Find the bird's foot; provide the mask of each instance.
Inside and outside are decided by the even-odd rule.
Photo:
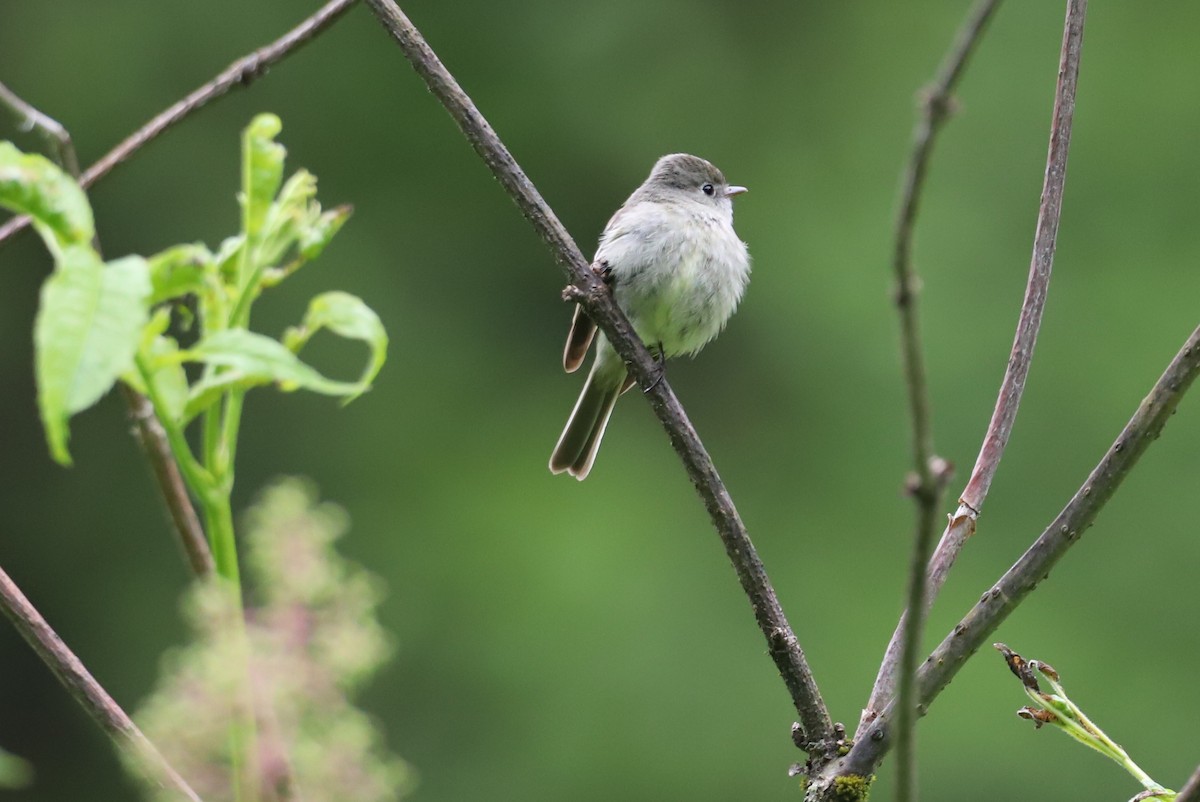
[[[650,349],[658,368],[658,374],[652,383],[643,390],[644,395],[650,393],[664,379],[666,370],[665,365],[665,349],[660,341],[656,347],[652,345]]]

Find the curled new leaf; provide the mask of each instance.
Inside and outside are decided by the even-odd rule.
[[[230,329],[217,332],[204,338],[193,347],[180,353],[183,360],[201,362],[227,369],[224,373],[216,374],[214,379],[226,387],[236,384],[243,386],[273,382],[278,383],[283,390],[306,389],[323,394],[337,396],[355,396],[361,392],[360,384],[331,380],[300,360],[293,352],[274,339],[245,329]]]
[[[111,388],[118,376],[130,370],[147,318],[147,299],[151,291],[147,263],[140,257],[132,256],[104,265],[90,245],[72,245],[62,250],[55,273],[44,283],[34,331],[38,403],[52,456],[63,465],[71,463],[67,445],[69,416],[92,405]]]
[[[273,140],[283,128],[280,119],[272,114],[260,114],[253,119],[243,134],[243,180],[242,195],[244,232],[252,242],[257,240],[262,230],[268,211],[281,183],[286,149]]]
[[[36,154],[24,154],[9,142],[0,142],[0,205],[17,213],[30,215],[51,252],[57,254],[67,245],[89,243],[94,235],[93,214],[85,194],[74,180],[46,158]]]
[[[311,215],[310,208],[315,206],[318,213],[320,206],[313,200],[316,193],[316,177],[302,168],[289,178],[267,210],[261,233],[261,245],[257,255],[260,262],[265,265],[277,264],[291,248],[306,225],[307,220]]]
[[[301,259],[310,260],[317,258],[353,212],[353,207],[347,204],[324,212],[312,219],[309,224],[301,232],[298,243]]]
[[[316,296],[311,300],[303,322],[300,327],[289,329],[284,338],[287,348],[299,352],[312,336],[324,327],[344,338],[361,340],[370,347],[371,358],[357,384],[359,390],[345,399],[347,403],[368,389],[386,360],[388,339],[385,329],[377,314],[358,297],[345,292],[333,291]]]

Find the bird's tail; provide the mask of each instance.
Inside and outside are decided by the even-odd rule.
[[[626,376],[624,366],[617,362],[620,370],[617,374],[598,358],[589,375],[577,402],[550,458],[549,467],[554,474],[566,472],[581,481],[586,478],[591,469],[616,401],[622,392]]]

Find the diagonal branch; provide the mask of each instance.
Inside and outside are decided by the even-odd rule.
[[[1200,802],[1200,766],[1198,766],[1176,798],[1174,802]]]
[[[994,411],[972,473],[928,566],[928,588],[924,604],[927,610],[943,585],[950,569],[966,541],[975,531],[976,522],[1011,433],[1030,366],[1045,304],[1052,267],[1062,200],[1078,76],[1086,0],[1072,0],[1068,5],[1051,126],[1047,163],[1037,222],[1029,276],[1012,348]],[[860,728],[893,699],[895,689],[896,672],[904,623],[902,618],[889,645],[860,724]]]
[[[921,193],[936,136],[952,112],[954,89],[999,0],[980,0],[971,12],[932,85],[923,92],[922,113],[914,131],[912,152],[904,179],[904,187],[896,227],[896,240],[893,261],[897,284],[896,302],[900,316],[902,351],[913,427],[914,477],[909,489],[917,505],[917,519],[911,556],[905,616],[898,627],[888,654],[893,656],[896,644],[900,646],[899,673],[897,691],[900,706],[897,724],[898,787],[900,800],[915,798],[915,706],[912,702],[917,658],[928,605],[927,570],[937,517],[950,473],[949,464],[935,456],[925,363],[921,343],[917,297],[919,281],[912,257],[912,239]]]
[[[174,769],[121,708],[87,670],[5,572],[0,568],[0,606],[19,632],[69,692],[112,739],[135,758],[136,765],[142,768],[163,788],[173,791],[179,798],[199,802],[200,798]]]
[[[951,631],[926,660],[918,676],[919,701],[924,706],[932,702],[977,649],[984,645],[1003,621],[1024,600],[1092,523],[1152,442],[1157,439],[1187,390],[1200,374],[1200,327],[1195,329],[1093,471],[1064,508],[1016,563],[982,596],[977,604]],[[846,759],[846,766],[855,772],[876,766],[892,743],[889,722],[892,712],[890,706],[863,730]]]
[[[161,494],[192,570],[202,577],[213,571],[213,561],[203,529],[196,514],[164,433],[148,400],[122,383],[121,389],[128,411],[135,424],[135,432],[150,464]],[[79,180],[78,161],[71,138],[65,127],[26,102],[0,83],[0,106],[7,107],[23,119],[22,125],[39,131],[55,148],[60,165],[75,178]]]
[[[833,726],[807,661],[781,608],[761,562],[728,493],[701,442],[668,383],[659,379],[657,365],[561,223],[488,123],[411,22],[392,0],[368,0],[369,5],[430,89],[449,112],[472,145],[551,250],[572,283],[565,294],[578,301],[605,332],[644,390],[706,507],[753,608],[756,620],[768,643],[768,649],[786,685],[801,721],[806,750],[825,754],[834,747]]]
[[[246,87],[265,74],[269,68],[336,22],[357,0],[330,0],[322,8],[278,39],[233,62],[219,74],[159,114],[120,143],[84,172],[80,178],[81,187],[88,188],[148,143],[194,112],[238,87]],[[19,216],[0,226],[0,244],[29,225],[29,217]],[[77,165],[73,174],[78,175]]]

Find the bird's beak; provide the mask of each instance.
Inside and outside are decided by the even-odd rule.
[[[732,197],[747,192],[748,188],[741,186],[728,186],[725,191],[726,197]]]

